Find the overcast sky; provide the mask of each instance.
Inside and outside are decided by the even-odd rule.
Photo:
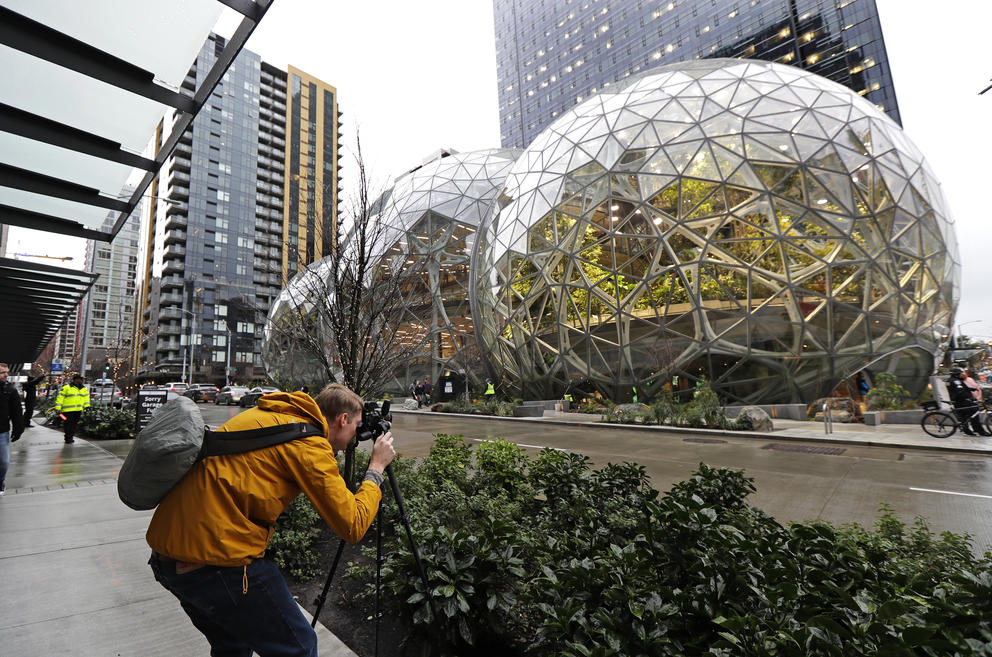
[[[365,163],[377,188],[385,188],[397,176],[420,163],[423,158],[443,146],[465,151],[499,146],[498,109],[492,12],[490,0],[431,0],[416,3],[400,0],[335,4],[316,0],[276,0],[246,47],[278,67],[295,66],[337,87],[344,126],[343,195],[353,187],[354,137],[360,131]],[[945,0],[937,6],[930,0],[877,0],[904,129],[928,159],[943,186],[955,220],[963,267],[961,300],[956,321],[966,334],[992,338],[992,290],[987,273],[992,260],[985,229],[989,224],[989,160],[992,155],[992,92],[978,96],[992,76],[987,33],[992,23],[992,3],[988,0]],[[32,239],[12,228],[10,251],[64,255],[76,253],[81,267],[81,240]]]

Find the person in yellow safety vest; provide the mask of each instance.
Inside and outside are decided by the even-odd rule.
[[[487,378],[486,380],[487,388],[484,394],[487,400],[494,398],[495,392],[494,385],[491,380]]]
[[[567,392],[564,396],[564,400],[567,402],[565,410],[571,410],[573,402],[573,398],[571,394]]]
[[[83,409],[90,407],[90,396],[89,391],[85,386],[83,376],[76,374],[72,379],[71,384],[67,384],[62,387],[58,394],[54,408],[63,418],[64,442],[70,444],[74,442],[74,434]]]

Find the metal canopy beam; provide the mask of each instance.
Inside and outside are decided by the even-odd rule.
[[[130,209],[126,202],[100,195],[100,190],[52,177],[29,170],[0,163],[0,186],[12,188],[77,202],[118,211],[126,211]]]
[[[0,303],[11,319],[3,324],[0,336],[0,362],[31,362],[35,360],[70,313],[80,302],[98,277],[98,274],[0,257]]]
[[[0,102],[0,129],[7,132],[118,163],[150,171],[155,170],[155,161],[122,149],[120,143],[19,109]]]
[[[60,66],[182,111],[191,113],[196,110],[190,98],[155,83],[153,73],[11,10],[0,6],[0,43]]]

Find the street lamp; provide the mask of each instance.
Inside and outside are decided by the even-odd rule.
[[[963,326],[970,324],[983,322],[983,320],[979,319],[977,320],[973,320],[957,324],[957,334],[954,343],[956,349],[961,349],[960,341],[963,336],[962,329]]]

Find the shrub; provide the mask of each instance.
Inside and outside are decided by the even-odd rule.
[[[136,415],[134,410],[126,409],[124,410],[106,406],[92,406],[83,410],[77,428],[79,434],[95,440],[104,439],[129,439],[134,438],[135,434]],[[62,425],[62,421],[54,410],[54,404],[45,411],[47,417],[45,424],[59,429]]]
[[[896,377],[892,373],[886,372],[881,372],[875,376],[875,387],[869,390],[867,396],[870,410],[899,410],[916,407],[916,403],[906,389],[897,383]]]
[[[388,604],[410,623],[424,655],[503,654],[562,655],[707,655],[988,654],[992,639],[992,559],[973,557],[969,536],[947,533],[935,538],[921,519],[908,528],[884,506],[877,527],[835,526],[819,521],[784,526],[747,502],[755,483],[742,472],[701,465],[690,477],[662,495],[649,486],[643,466],[612,463],[598,470],[581,454],[545,449],[534,458],[499,440],[471,452],[460,436],[440,436],[430,456],[398,473],[402,490],[417,490],[406,497],[410,522],[424,562],[438,615],[432,615],[405,536],[397,527],[394,505],[386,504],[388,559],[382,573]],[[369,576],[375,565],[352,567],[351,575]]]
[[[269,543],[267,552],[284,572],[299,581],[307,580],[317,575],[320,568],[319,554],[315,547],[315,542],[321,531],[320,525],[323,521],[306,496],[299,495],[277,519],[275,531]]]

